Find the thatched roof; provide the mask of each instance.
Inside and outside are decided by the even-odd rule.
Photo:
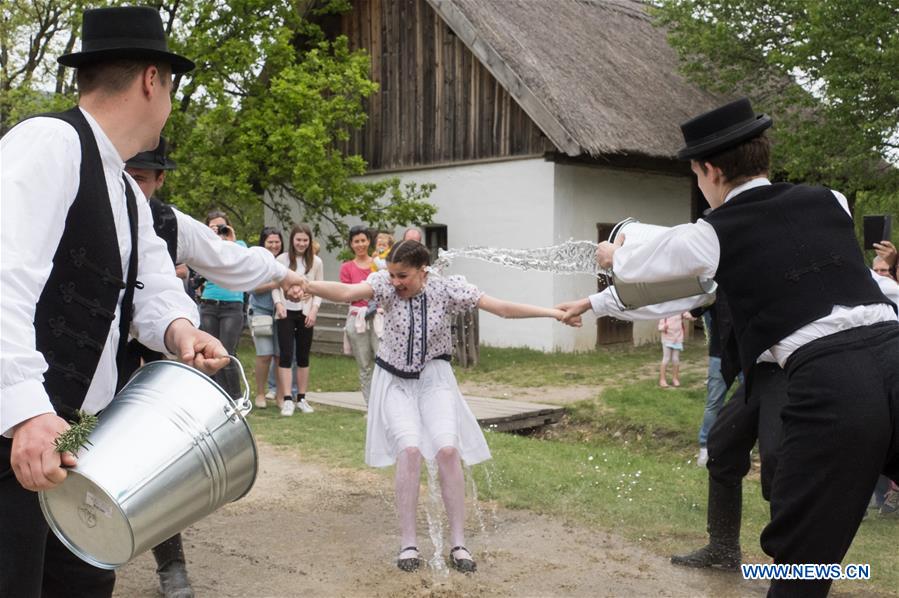
[[[678,56],[667,43],[665,30],[654,26],[643,2],[635,0],[427,0],[438,13],[524,109],[560,151],[572,156],[586,153],[592,156],[616,154],[649,156],[655,158],[674,158],[682,140],[678,124],[723,102],[719,98],[686,81],[678,71]]]

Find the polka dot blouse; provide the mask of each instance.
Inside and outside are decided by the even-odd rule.
[[[443,277],[430,273],[421,292],[410,299],[399,298],[390,282],[388,271],[384,270],[370,274],[366,282],[372,286],[375,301],[385,310],[384,332],[377,354],[377,364],[400,377],[416,378],[428,361],[435,359],[450,359],[452,352],[451,324],[449,316],[475,309],[483,292],[460,276]]]

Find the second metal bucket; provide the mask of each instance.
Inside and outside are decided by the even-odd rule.
[[[716,291],[717,285],[713,279],[690,277],[654,282],[624,282],[617,278],[613,272],[611,276],[612,288],[615,298],[622,309],[632,309],[697,295],[710,295]],[[672,229],[667,227],[643,223],[633,218],[627,218],[614,226],[608,240],[613,243],[623,234],[627,246],[645,243]]]
[[[211,379],[195,369],[173,361],[156,361],[143,366],[102,413],[90,437],[91,447],[78,451],[78,465],[69,471],[66,481],[52,490],[39,493],[40,506],[52,530],[69,549],[83,560],[100,568],[113,569],[182,530],[227,503],[241,498],[251,489],[257,474],[257,450],[253,436],[244,416],[251,408],[247,394],[237,403]]]
[[[620,235],[625,235],[625,242],[630,245],[641,244],[653,239],[670,230],[669,227],[647,224],[639,221],[633,218],[626,218],[615,225],[612,230],[608,240],[613,244]]]

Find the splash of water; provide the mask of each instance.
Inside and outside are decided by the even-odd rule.
[[[477,521],[481,536],[478,543],[482,546],[481,551],[485,553],[489,552],[491,543],[491,532],[496,531],[496,502],[489,503],[489,512],[485,512],[481,505],[477,486],[471,466],[466,466],[465,471],[467,480],[468,494],[471,500],[472,510]],[[482,466],[481,470],[484,474],[484,481],[487,487],[488,496],[492,491],[492,480],[491,475],[492,463],[487,463]],[[488,517],[491,524],[488,529]]]
[[[425,504],[425,509],[429,535],[434,547],[434,554],[428,563],[435,574],[448,575],[448,569],[443,559],[444,545],[442,518],[440,514],[442,510],[442,500],[438,477],[438,467],[435,460],[425,460],[428,474],[428,499]]]
[[[428,496],[425,505],[425,513],[428,526],[428,532],[434,548],[434,554],[428,562],[435,575],[444,578],[448,576],[449,570],[444,559],[447,550],[445,546],[443,518],[444,509],[438,475],[438,466],[434,460],[425,460],[428,476]],[[488,553],[491,532],[496,532],[496,505],[492,504],[488,513],[479,504],[477,485],[470,466],[464,467],[466,494],[466,512],[473,515],[480,533],[479,543],[482,547],[479,552]],[[492,487],[490,465],[483,469],[489,493]]]
[[[597,276],[608,274],[596,264],[595,254],[598,244],[591,242],[570,239],[562,244],[546,247],[523,249],[496,248],[477,246],[446,250],[440,250],[438,258],[430,269],[440,273],[450,266],[455,259],[460,257],[474,259],[523,270],[530,270],[560,274],[586,274]]]

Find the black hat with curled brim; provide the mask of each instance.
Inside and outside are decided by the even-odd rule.
[[[686,144],[678,153],[678,160],[694,160],[712,156],[737,145],[742,142],[757,136],[772,125],[772,119],[764,114],[755,114],[748,98],[742,98],[698,116],[682,124],[681,128]]]
[[[174,161],[168,158],[167,153],[166,140],[162,137],[160,137],[158,146],[153,150],[139,153],[126,161],[126,166],[131,168],[153,170],[173,170],[178,166]]]
[[[83,17],[81,51],[60,56],[56,61],[65,66],[79,68],[94,63],[125,59],[157,61],[170,64],[173,74],[183,73],[194,69],[195,65],[191,60],[169,51],[162,22],[158,11],[149,7],[111,7],[86,10]]]

